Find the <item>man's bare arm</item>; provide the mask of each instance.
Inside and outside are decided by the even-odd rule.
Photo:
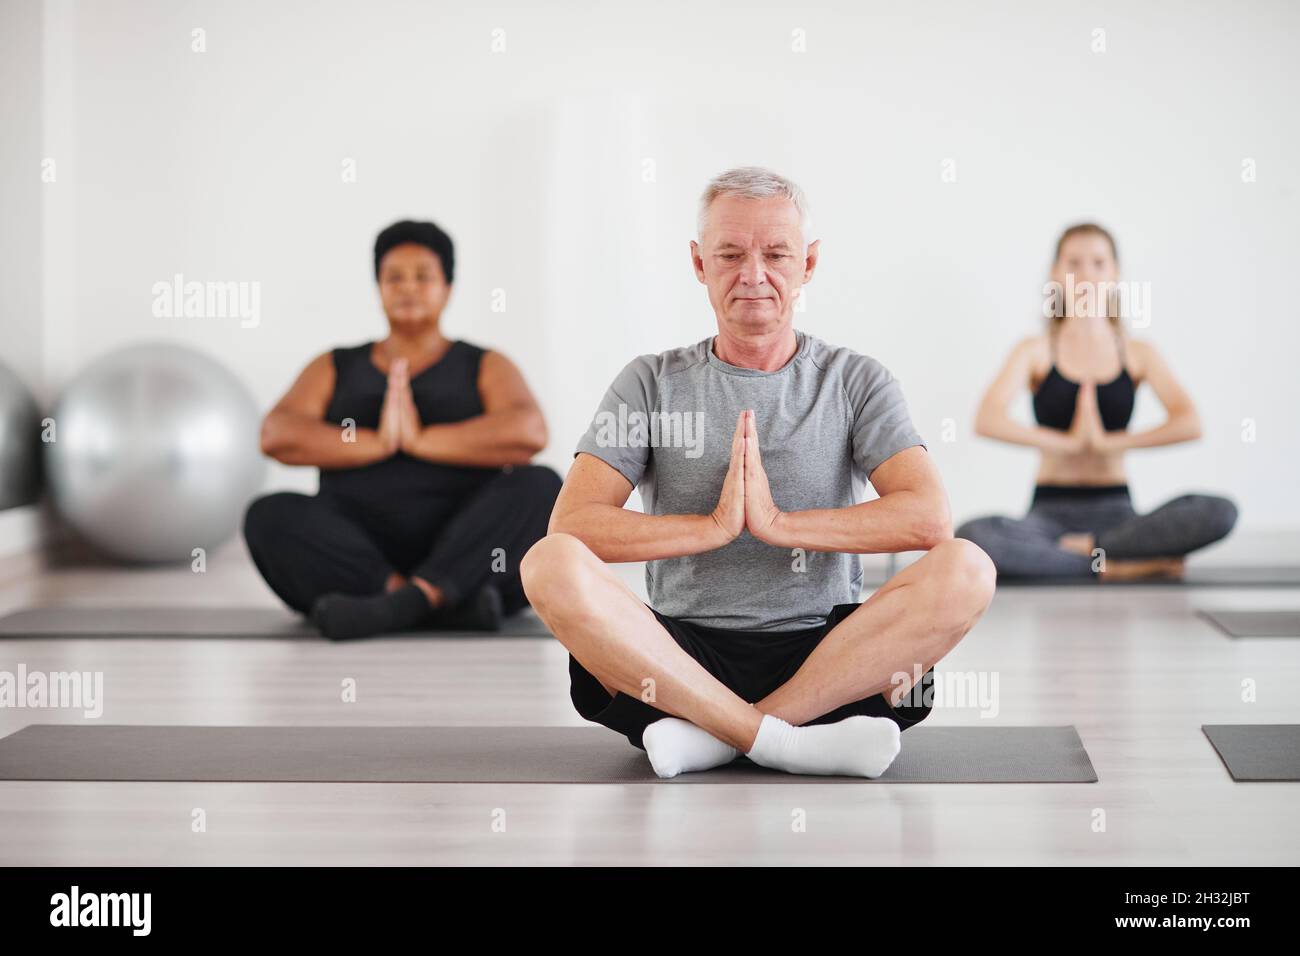
[[[953,536],[950,509],[938,470],[927,451],[919,446],[913,446],[893,455],[874,469],[868,477],[879,495],[876,500],[843,508],[780,512],[759,537],[770,544],[813,551],[851,553],[888,553],[928,549]]]
[[[744,478],[745,437],[740,416],[734,433],[729,467],[720,490],[718,504],[712,513],[704,515],[648,515],[624,509],[633,487],[619,471],[594,455],[579,453],[565,481],[552,514],[549,531],[572,534],[603,560],[612,563],[662,559],[700,553],[724,546],[740,534],[745,525]]]

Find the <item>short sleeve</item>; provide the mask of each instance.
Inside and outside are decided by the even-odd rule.
[[[854,459],[868,477],[882,463],[899,452],[913,446],[926,447],[924,440],[914,427],[900,384],[884,366],[867,356],[855,356],[845,383],[853,416],[852,439]]]
[[[603,396],[587,430],[578,443],[574,455],[584,452],[599,458],[620,472],[634,487],[639,484],[648,464],[651,451],[649,442],[641,439],[638,423],[648,421],[657,404],[657,375],[656,356],[642,355],[628,363],[618,374]]]

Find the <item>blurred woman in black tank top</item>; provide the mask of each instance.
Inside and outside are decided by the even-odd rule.
[[[1027,338],[1016,346],[982,399],[974,428],[977,434],[1039,449],[1041,458],[1033,497],[1026,517],[985,516],[964,523],[954,534],[975,542],[993,558],[1000,575],[1015,577],[1098,577],[1116,579],[1182,576],[1185,555],[1228,535],[1238,514],[1230,500],[1210,494],[1183,494],[1147,514],[1138,516],[1132,505],[1123,464],[1126,450],[1196,440],[1200,435],[1199,420],[1192,401],[1151,343],[1126,339],[1113,291],[1119,275],[1115,240],[1101,227],[1087,222],[1067,229],[1059,240],[1051,277],[1057,289],[1067,291],[1046,334]],[[1149,383],[1168,414],[1161,426],[1140,432],[1128,431],[1136,390],[1143,381]],[[1037,427],[1013,421],[1006,410],[1020,388],[1030,388]]]
[[[339,640],[421,626],[495,630],[503,617],[527,604],[517,572],[520,558],[544,534],[562,480],[552,469],[528,463],[548,441],[544,419],[520,372],[503,354],[442,335],[439,325],[455,273],[452,240],[433,223],[400,222],[381,232],[375,243],[375,272],[390,330],[386,339],[331,350],[313,360],[263,422],[262,451],[281,462],[320,468],[319,494],[276,493],[254,500],[245,517],[244,534],[254,561],[270,588],[290,607],[310,616],[325,635]]]

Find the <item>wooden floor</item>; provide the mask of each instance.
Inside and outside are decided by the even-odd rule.
[[[997,716],[940,702],[931,724],[1074,724],[1101,779],[1096,784],[800,786],[94,783],[0,782],[0,864],[869,864],[1300,864],[1300,783],[1234,783],[1200,730],[1202,723],[1300,722],[1300,639],[1229,640],[1193,614],[1197,607],[1300,608],[1300,591],[1241,589],[1001,589],[985,618],[938,670],[997,676]],[[583,725],[569,703],[564,649],[554,640],[387,640],[348,645],[266,640],[0,640],[0,670],[99,670],[105,674],[104,723],[415,725]],[[0,579],[0,612],[41,604],[275,605],[236,544],[214,556],[203,576],[180,570],[136,572],[102,568],[8,571]],[[77,711],[0,709],[0,735],[30,723],[81,722]],[[340,681],[356,678],[358,702],[340,703]],[[207,832],[191,832],[193,809],[206,811]],[[1254,681],[1257,703],[1242,702],[1243,681]],[[807,829],[791,826],[801,810]]]

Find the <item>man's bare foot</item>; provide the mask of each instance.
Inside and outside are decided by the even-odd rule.
[[[1067,533],[1058,538],[1057,544],[1063,550],[1091,558],[1095,543],[1094,536],[1089,533]]]
[[[1150,578],[1155,579],[1181,579],[1185,571],[1185,559],[1172,557],[1134,560],[1107,560],[1100,575],[1101,581],[1126,581]]]

